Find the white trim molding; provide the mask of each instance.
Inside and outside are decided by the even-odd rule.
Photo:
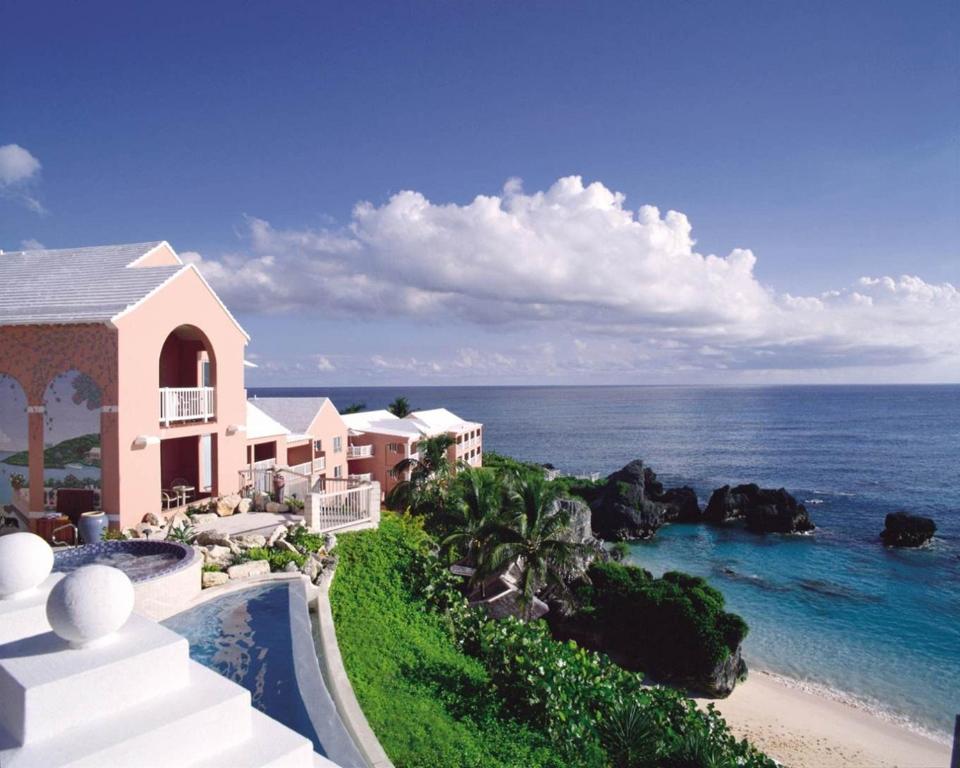
[[[46,412],[46,409],[44,405],[28,405],[26,410],[28,414],[42,414]]]

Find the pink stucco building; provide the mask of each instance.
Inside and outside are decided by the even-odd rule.
[[[378,482],[384,494],[388,494],[397,484],[406,478],[394,468],[404,458],[418,458],[419,441],[423,438],[444,434],[450,435],[454,442],[448,450],[448,458],[453,466],[465,465],[477,467],[482,466],[482,424],[464,420],[446,409],[441,408],[414,412],[401,419],[386,410],[370,411],[343,415],[342,419],[349,430],[348,460],[350,476]]]
[[[165,241],[129,245],[7,253],[0,255],[0,372],[18,384],[26,397],[29,447],[29,487],[15,496],[14,503],[31,522],[44,515],[44,450],[48,384],[68,370],[86,375],[98,387],[101,477],[100,504],[114,525],[136,525],[147,512],[161,512],[164,490],[176,485],[193,488],[192,494],[216,496],[238,490],[240,469],[246,458],[246,395],[243,382],[244,348],[250,339],[194,266],[185,264]]]

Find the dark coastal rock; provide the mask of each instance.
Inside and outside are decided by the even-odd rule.
[[[805,507],[783,488],[777,489],[761,488],[754,483],[731,487],[727,485],[713,491],[702,518],[709,523],[721,524],[734,520],[745,519],[748,530],[759,533],[799,533],[811,531],[816,527],[810,520]]]
[[[886,514],[885,523],[885,529],[881,532],[880,537],[885,545],[897,547],[917,547],[921,546],[931,539],[937,530],[934,520],[928,517],[913,515],[904,511]]]
[[[597,536],[607,540],[624,540],[649,538],[664,524],[670,522],[687,522],[699,520],[700,512],[695,492],[688,487],[665,490],[655,473],[640,460],[635,460],[607,477],[604,485],[590,493],[588,499],[593,513],[592,526]]]
[[[742,657],[742,646],[738,645],[735,651],[730,653],[725,660],[719,663],[705,680],[695,681],[695,687],[701,690],[709,696],[723,698],[732,693],[737,682],[746,678],[747,674],[747,666],[745,661]]]
[[[655,501],[666,507],[666,516],[670,521],[681,522],[699,522],[701,518],[701,512],[695,491],[687,485],[667,490],[655,498]]]

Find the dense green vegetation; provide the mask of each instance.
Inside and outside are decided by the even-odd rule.
[[[602,655],[553,639],[544,622],[488,621],[482,612],[467,607],[456,580],[434,553],[436,547],[418,519],[387,514],[378,530],[340,536],[338,571],[330,593],[338,639],[350,679],[370,724],[398,768],[480,766],[615,768],[766,766],[774,765],[745,742],[737,742],[714,710],[703,712],[674,690],[643,687],[640,674],[621,668]]]
[[[592,564],[588,572],[589,582],[580,584],[576,589],[577,623],[604,637],[603,650],[616,653],[619,658],[629,657],[637,659],[647,671],[666,679],[693,680],[704,679],[736,650],[747,633],[747,625],[738,615],[724,612],[724,597],[703,579],[678,572],[670,572],[657,580],[643,569],[614,562]]]
[[[87,453],[91,448],[100,446],[100,437],[98,433],[94,433],[67,439],[44,449],[44,465],[49,468],[63,468],[68,464],[80,464],[88,466],[100,466],[100,460],[87,460]],[[3,462],[19,466],[28,466],[28,451],[22,451],[9,455]]]
[[[387,515],[378,530],[341,535],[338,547],[339,564],[330,594],[339,645],[352,684],[366,717],[397,768],[429,768],[469,766],[557,766],[567,765],[542,736],[507,716],[482,663],[462,652],[455,639],[450,617],[428,610],[426,596],[411,583],[415,572],[424,570],[419,562],[427,537],[413,522]]]

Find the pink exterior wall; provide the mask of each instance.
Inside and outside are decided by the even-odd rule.
[[[325,470],[322,474],[329,479],[336,476],[335,468],[339,466],[339,476],[345,479],[348,475],[348,463],[347,459],[348,435],[347,427],[339,413],[331,401],[327,400],[318,412],[307,431],[312,438],[321,440],[322,454],[326,460]],[[336,437],[340,438],[339,442],[341,447],[339,451],[334,451]]]
[[[181,274],[142,304],[118,319],[118,419],[120,491],[119,498],[120,524],[124,527],[138,523],[146,512],[159,512],[161,507],[161,445],[134,448],[138,436],[159,436],[161,440],[206,434],[214,435],[212,478],[213,494],[222,495],[239,490],[239,470],[245,466],[246,441],[241,430],[228,434],[229,425],[245,425],[246,394],[243,382],[243,357],[246,338],[196,272],[190,270]],[[208,422],[162,427],[159,420],[160,353],[170,333],[181,325],[191,325],[201,330],[211,348],[215,391],[215,418]]]
[[[380,483],[381,490],[386,496],[404,478],[392,477],[390,472],[398,462],[406,458],[406,452],[394,452],[387,449],[390,444],[397,443],[404,445],[409,452],[409,447],[414,441],[404,437],[370,433],[350,437],[350,445],[372,445],[374,449],[374,455],[369,458],[349,460],[349,474],[371,473],[373,480]]]

